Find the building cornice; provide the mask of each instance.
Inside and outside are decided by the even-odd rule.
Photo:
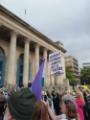
[[[5,14],[11,18],[15,21],[17,22],[29,30],[38,37],[42,39],[49,44],[50,44],[59,50],[61,50],[64,54],[66,51],[63,47],[59,46],[56,44],[54,43],[56,42],[54,42],[46,36],[40,32],[30,25],[20,18],[7,9],[1,5],[0,6],[0,12],[4,13]]]

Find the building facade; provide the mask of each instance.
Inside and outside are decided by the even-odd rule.
[[[70,69],[73,73],[73,75],[77,78],[79,78],[79,69],[78,60],[75,58],[69,55],[70,56],[66,56],[65,59],[65,63],[66,67]]]
[[[24,87],[28,86],[28,83],[33,81],[34,78],[39,68],[40,62],[41,64],[43,57],[46,61],[45,84],[47,87],[55,84],[55,83],[59,84],[63,84],[66,77],[65,70],[65,54],[66,50],[62,46],[58,46],[52,41],[47,37],[41,33],[24,21],[18,17],[2,6],[0,6],[0,85],[3,86],[7,86],[8,88],[17,86],[20,87],[23,85]],[[53,75],[51,77],[50,72],[50,67],[48,62],[49,54],[57,51],[59,51],[61,55],[61,61],[63,69],[63,74],[59,76],[57,76],[57,81]]]

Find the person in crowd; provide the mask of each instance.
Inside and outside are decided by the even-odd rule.
[[[35,107],[36,99],[34,95],[30,90],[31,89],[25,88],[23,88],[19,91],[13,92],[8,99],[7,104],[7,106],[4,117],[4,120],[32,120],[32,115]]]
[[[84,89],[83,93],[85,102],[84,112],[85,120],[89,120],[90,118],[90,94],[88,90],[85,91]]]
[[[70,91],[66,91],[62,98],[64,101],[70,100],[71,101],[75,101],[74,95],[73,97],[70,93]]]
[[[35,108],[33,114],[32,120],[50,120],[47,108],[43,102],[42,101],[38,101],[37,103],[36,101]]]
[[[77,108],[74,102],[73,102],[69,100],[67,100],[66,102],[65,100],[66,111],[65,112],[68,120],[79,120],[79,117],[77,112]]]
[[[6,101],[4,96],[1,90],[0,92],[0,120],[3,120],[4,113],[5,109],[5,105]]]
[[[47,97],[51,99],[51,95],[50,95],[49,91],[46,91],[47,95]]]
[[[80,120],[84,120],[84,109],[85,103],[84,98],[82,92],[78,90],[76,94],[77,94],[76,102],[77,106],[77,110],[79,114],[80,118]]]
[[[62,99],[62,103],[61,101],[60,106],[62,114],[56,116],[52,111],[49,106],[48,103],[44,102],[46,105],[48,109],[49,114],[52,120],[79,120],[79,117],[77,112],[77,108],[75,104],[70,100],[64,101]]]
[[[51,95],[50,94],[48,91],[46,91],[47,95],[47,100],[49,101],[49,105],[54,112],[54,107]]]
[[[61,114],[60,106],[59,106],[61,99],[62,96],[58,95],[60,94],[58,93],[53,92],[52,94],[53,98],[52,101],[53,99],[53,103],[55,114],[57,115]]]
[[[49,93],[50,92],[42,91],[41,96],[42,94],[42,100],[50,102],[49,103],[49,105],[53,111],[54,113],[54,108],[52,99]]]

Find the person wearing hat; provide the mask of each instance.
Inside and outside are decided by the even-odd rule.
[[[25,88],[24,88],[19,91],[17,91],[13,93],[12,94],[9,98],[7,102],[7,106],[4,117],[4,120],[32,120],[32,116],[34,109],[36,101],[36,99],[34,95],[30,90],[31,89]]]

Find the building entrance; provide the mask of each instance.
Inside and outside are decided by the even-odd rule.
[[[4,51],[0,46],[0,87],[3,87],[4,83],[4,70],[5,66],[4,68],[5,64],[5,56]]]

